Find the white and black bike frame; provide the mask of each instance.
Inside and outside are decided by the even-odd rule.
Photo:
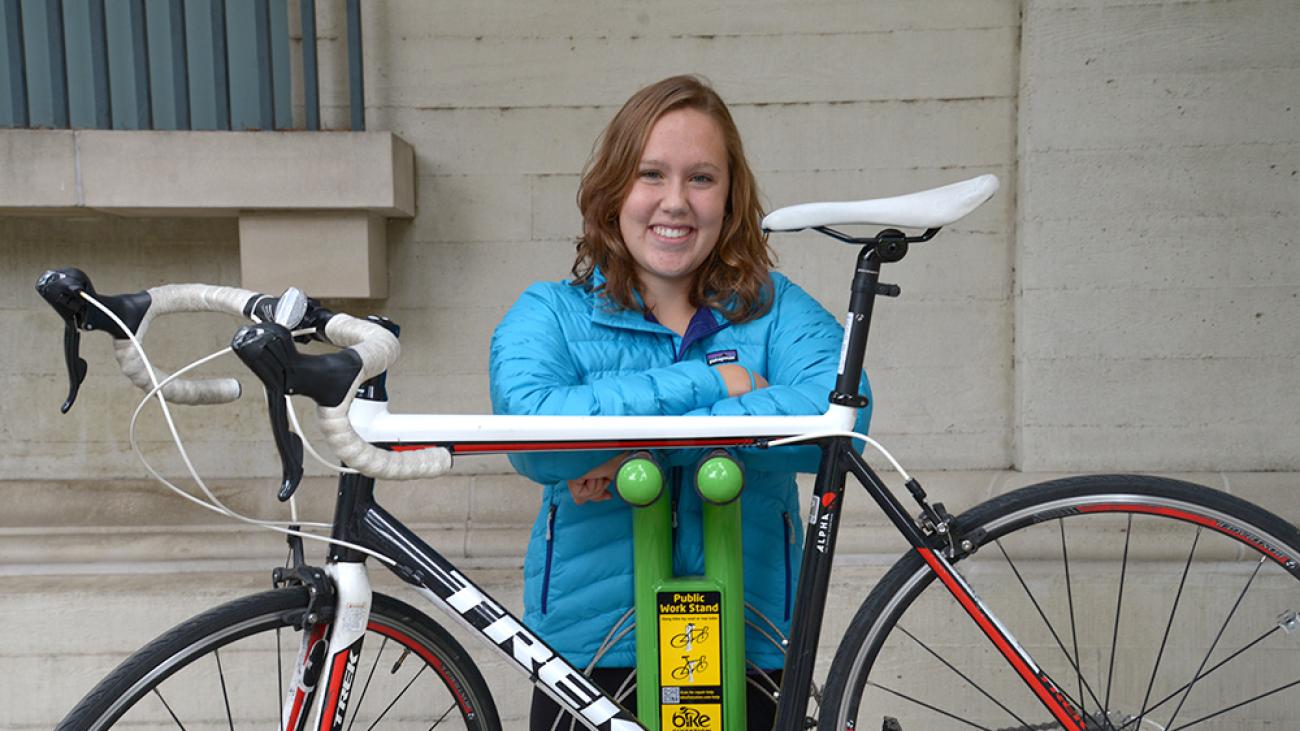
[[[852,430],[858,410],[868,403],[858,390],[875,297],[897,295],[897,287],[879,282],[881,264],[901,260],[909,242],[928,240],[938,229],[911,239],[892,229],[872,239],[850,239],[826,228],[823,233],[864,245],[857,259],[836,385],[824,415],[804,417],[543,417],[411,415],[389,414],[382,378],[371,380],[350,408],[349,417],[358,434],[373,445],[394,451],[442,447],[457,455],[544,451],[698,448],[768,448],[775,440],[796,437],[821,449],[778,706],[776,729],[803,730],[847,475],[852,474],[1064,730],[1084,731],[1082,715],[983,603],[951,563],[965,552],[959,526],[938,506],[928,504],[920,484],[910,478],[905,485],[923,511],[916,520],[853,447]],[[520,620],[374,501],[374,479],[347,473],[340,478],[332,537],[378,552],[396,561],[388,568],[510,660],[536,686],[594,730],[625,731],[642,728],[634,717],[522,624]],[[332,618],[307,627],[298,663],[298,679],[285,702],[285,730],[337,731],[343,727],[371,599],[363,552],[333,544],[325,570],[334,593]],[[462,693],[458,696],[464,712],[474,712]]]

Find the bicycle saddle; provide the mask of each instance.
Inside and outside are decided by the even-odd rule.
[[[1000,187],[996,176],[987,174],[953,184],[905,195],[852,202],[815,202],[784,207],[769,214],[762,220],[762,227],[768,231],[793,231],[824,226],[860,224],[896,227],[929,229],[942,227],[961,219],[990,198]]]

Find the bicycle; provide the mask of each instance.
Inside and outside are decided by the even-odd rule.
[[[691,650],[695,642],[702,642],[708,639],[709,633],[708,627],[697,627],[693,624],[688,623],[684,631],[673,636],[670,640],[670,646],[679,649]]]
[[[64,318],[70,408],[86,368],[77,355],[81,330],[105,330],[114,336],[123,371],[153,399],[200,403],[237,397],[237,384],[157,377],[136,348],[151,318],[176,311],[221,311],[256,321],[237,332],[231,347],[263,382],[284,473],[278,496],[290,500],[302,474],[303,443],[290,428],[289,393],[316,399],[322,431],[344,463],[324,568],[305,562],[302,533],[287,525],[293,560],[274,574],[276,589],[223,605],[176,627],[126,660],[83,699],[58,728],[100,730],[127,718],[193,728],[205,723],[269,725],[277,712],[281,729],[338,729],[346,722],[500,728],[492,696],[469,654],[434,621],[401,601],[370,592],[365,561],[373,557],[497,651],[586,727],[614,731],[641,728],[637,720],[374,500],[374,479],[433,476],[449,470],[453,456],[532,450],[716,448],[763,449],[813,442],[821,451],[775,727],[862,728],[1110,731],[1279,725],[1295,715],[1299,680],[1300,530],[1240,498],[1188,483],[1154,477],[1109,475],[1054,480],[1002,495],[953,517],[878,442],[849,430],[866,399],[857,392],[875,298],[899,296],[898,286],[880,282],[880,270],[985,202],[998,188],[995,177],[986,176],[896,198],[788,207],[766,216],[763,227],[774,232],[812,229],[860,248],[853,276],[838,380],[824,415],[800,417],[514,417],[401,415],[389,413],[384,374],[399,354],[392,325],[331,313],[291,291],[278,299],[232,288],[172,284],[129,296],[97,297],[85,275],[73,269],[46,273],[37,288]],[[820,691],[812,678],[848,474],[857,480],[911,547],[867,595],[845,633]],[[864,441],[889,460],[919,512],[913,516],[852,445]],[[160,688],[179,673],[210,683],[204,692],[166,696]],[[294,349],[294,337],[317,337],[341,347],[336,353],[307,357]],[[257,701],[232,707],[234,693],[254,690],[253,668],[265,672]],[[831,227],[854,224],[888,227],[871,237],[857,239]],[[432,682],[417,697],[404,690],[423,678]],[[382,680],[396,689],[372,706]],[[1041,571],[1044,557],[1059,563],[1059,570]],[[380,646],[365,666],[361,649]]]
[[[671,671],[671,677],[676,680],[687,680],[693,684],[695,673],[704,671],[709,667],[706,657],[701,657],[693,659],[686,655],[682,655],[682,664]]]

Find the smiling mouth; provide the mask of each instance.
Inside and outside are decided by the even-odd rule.
[[[655,235],[663,239],[672,241],[684,239],[692,233],[694,229],[689,227],[680,227],[660,225],[654,225],[650,227]]]

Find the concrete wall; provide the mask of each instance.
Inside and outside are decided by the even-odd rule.
[[[809,6],[769,1],[702,11],[693,3],[670,3],[653,11],[630,9],[572,25],[587,4],[574,2],[523,10],[509,2],[471,3],[425,26],[420,3],[389,3],[370,6],[368,48],[378,49],[367,71],[370,124],[394,130],[417,148],[419,214],[412,224],[393,224],[391,309],[431,354],[408,359],[397,379],[404,392],[457,411],[474,411],[486,405],[486,345],[492,326],[520,290],[539,277],[565,277],[580,220],[573,201],[579,173],[600,130],[631,90],[674,72],[702,71],[731,105],[764,194],[772,207],[819,198],[855,198],[904,192],[985,172],[1014,176],[1018,3],[962,1],[929,3],[885,2],[866,12],[856,3]],[[897,270],[908,297],[882,307],[872,373],[879,395],[877,429],[908,455],[931,466],[992,468],[1010,465],[1011,343],[1010,261],[1014,195],[1002,197]],[[847,303],[846,269],[855,251],[818,235],[777,237],[783,269],[838,313]],[[950,357],[949,343],[963,333],[980,333],[958,359]]]
[[[1059,0],[1025,5],[1021,60],[1016,275],[1016,465],[1026,469],[1102,469],[1116,465],[1146,469],[1210,469],[1295,470],[1300,468],[1300,381],[1295,364],[1300,353],[1300,52],[1300,4],[1259,0],[1194,3]]]
[[[674,72],[701,71],[731,104],[768,205],[895,194],[993,171],[1004,181],[999,197],[888,271],[905,295],[879,306],[869,365],[878,400],[873,432],[912,469],[948,470],[926,481],[952,507],[965,506],[1035,476],[1012,473],[1111,469],[1190,472],[1203,482],[1257,499],[1295,521],[1294,472],[1300,471],[1300,257],[1296,236],[1300,204],[1300,5],[1290,1],[976,0],[618,4],[594,15],[578,0],[365,3],[367,125],[396,132],[417,150],[417,216],[389,224],[389,299],[331,303],[356,314],[383,312],[403,324],[404,359],[390,381],[404,409],[473,413],[487,409],[487,346],[492,328],[519,291],[536,279],[565,276],[579,219],[573,201],[579,172],[601,127],[634,88]],[[80,693],[127,650],[195,607],[115,574],[158,570],[180,594],[209,598],[194,587],[248,588],[228,571],[265,569],[282,555],[279,539],[219,522],[146,482],[127,446],[126,421],[138,397],[119,376],[103,338],[83,338],[91,373],[72,415],[56,413],[65,393],[59,324],[30,288],[45,267],[77,264],[106,292],[134,290],[167,281],[239,282],[235,219],[11,218],[0,219],[0,331],[7,339],[0,412],[0,586],[9,631],[23,636],[47,625],[32,614],[57,602],[75,616],[100,591],[141,592],[168,617],[109,628],[91,649],[0,641],[0,664],[22,683],[0,686],[0,707],[26,709],[6,727],[48,728],[67,708],[47,687]],[[498,580],[508,598],[537,494],[499,459],[465,460],[449,480],[390,488],[390,503],[454,560],[508,569]],[[192,457],[225,497],[243,508],[266,511],[277,465],[258,397],[235,406],[179,415]],[[813,234],[775,238],[782,269],[836,312],[844,309],[851,249]],[[233,327],[214,316],[183,324],[163,321],[149,334],[159,360],[169,368],[226,344]],[[892,555],[900,548],[866,507],[846,520],[845,549],[854,555]],[[143,449],[171,475],[180,473],[156,418],[141,425]],[[325,122],[345,120],[345,88],[337,68],[322,79]],[[324,516],[333,490],[323,477],[303,487],[305,510]],[[845,577],[839,606],[879,572],[873,567]],[[325,44],[338,17],[336,3],[320,3]],[[212,371],[237,376],[240,366],[227,360]]]

